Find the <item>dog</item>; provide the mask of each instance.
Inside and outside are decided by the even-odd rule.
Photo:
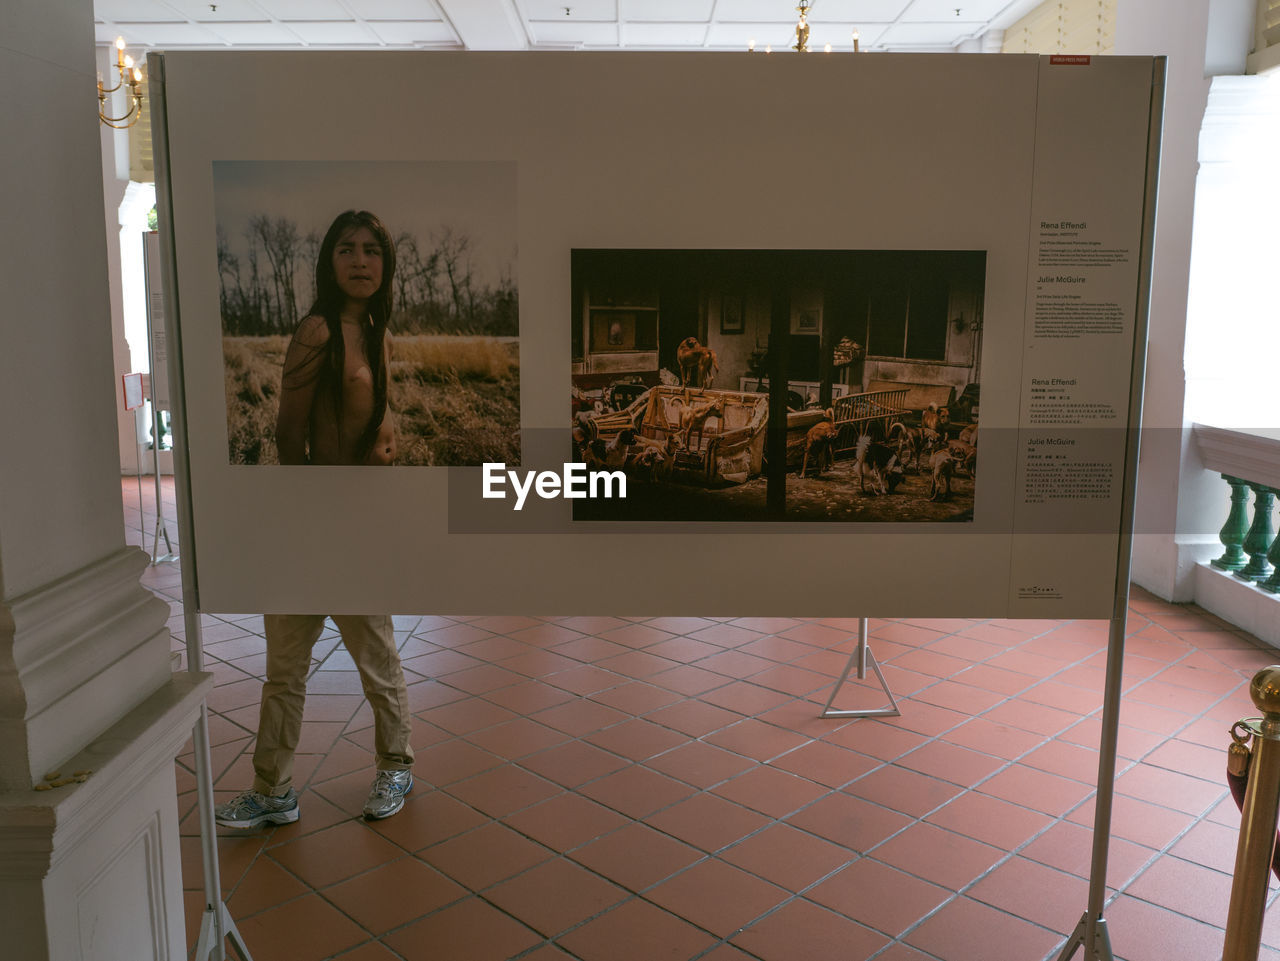
[[[962,429],[958,436],[958,440],[972,446],[976,447],[978,428],[978,424],[974,423]]]
[[[659,471],[663,464],[663,453],[659,448],[645,445],[639,451],[628,456],[623,469],[627,472],[645,478],[651,483],[657,480]]]
[[[627,427],[621,430],[616,437],[605,445],[603,460],[605,469],[612,470],[622,469],[625,465],[628,458],[629,448],[637,436],[635,429]]]
[[[860,490],[865,493],[867,479],[869,478],[873,495],[890,493],[901,479],[903,473],[896,453],[891,446],[873,441],[870,435],[864,434],[858,438],[856,449],[855,471],[858,475]]]
[[[951,480],[954,469],[954,461],[949,450],[945,448],[935,451],[930,457],[931,480],[929,501],[949,500],[951,493]]]
[[[975,446],[958,440],[952,440],[947,443],[946,448],[951,456],[956,468],[962,470],[972,477],[976,475],[976,462],[977,450]]]
[[[899,462],[904,468],[913,467],[917,471],[921,470],[921,462],[940,441],[940,435],[935,431],[922,427],[912,428],[898,420],[890,427],[888,440],[896,443],[899,456]]]
[[[682,406],[680,411],[679,424],[679,429],[683,436],[683,442],[686,449],[691,449],[691,438],[696,430],[701,444],[703,430],[707,420],[712,416],[723,417],[724,407],[724,398],[717,398],[700,406]]]
[[[889,431],[882,420],[877,419],[866,422],[865,431],[865,435],[870,437],[873,443],[885,443],[889,438]]]
[[[826,411],[826,419],[813,425],[806,433],[804,451],[800,476],[805,477],[808,461],[813,455],[816,465],[816,474],[820,475],[825,467],[834,466],[834,445],[839,429],[834,422],[834,413],[829,407]]]
[[[667,435],[665,442],[636,434],[635,443],[641,449],[631,458],[631,463],[643,472],[647,472],[648,480],[653,481],[669,477],[674,467],[675,455],[679,447],[679,437],[673,433]]]
[[[682,387],[694,386],[695,388],[704,389],[711,387],[716,373],[719,369],[715,352],[711,348],[702,346],[696,337],[689,336],[677,346],[677,359],[680,370],[680,382]]]
[[[606,462],[608,454],[606,444],[603,440],[597,438],[587,441],[582,448],[582,460],[590,471],[599,471],[608,469]]]
[[[930,403],[928,407],[922,411],[921,418],[922,427],[935,431],[946,438],[950,420],[949,410],[946,406],[940,407],[935,403]]]

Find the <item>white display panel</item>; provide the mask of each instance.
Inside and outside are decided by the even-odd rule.
[[[1139,286],[1152,81],[1151,58],[1093,58],[1088,64],[1019,56],[548,54],[189,54],[165,56],[173,218],[200,608],[239,611],[764,615],[1108,617],[1114,601],[1123,454]],[[518,251],[520,398],[524,467],[557,467],[567,456],[572,250],[984,251],[981,420],[984,439],[972,522],[957,524],[702,523],[574,525],[568,500],[516,514],[480,499],[479,470],[431,467],[244,466],[228,463],[216,228],[215,163],[447,163],[515,165]],[[1103,428],[1079,464],[1034,459],[1050,439],[1081,426]],[[1093,480],[1045,502],[1045,470]],[[1100,492],[1091,464],[1101,457],[1113,480]],[[1116,416],[1101,425],[1078,414],[1110,409]],[[1047,271],[1080,280],[1042,282]]]

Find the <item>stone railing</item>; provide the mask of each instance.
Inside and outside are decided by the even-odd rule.
[[[1218,536],[1225,549],[1221,555],[1208,562],[1196,576],[1196,599],[1205,607],[1273,644],[1280,644],[1280,538],[1276,537],[1275,513],[1280,484],[1280,430],[1264,429],[1241,430],[1194,424],[1193,432],[1204,467],[1221,475],[1227,487],[1227,518]]]

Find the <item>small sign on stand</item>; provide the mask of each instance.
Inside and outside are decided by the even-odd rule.
[[[134,372],[122,375],[122,383],[124,406],[125,411],[136,411],[142,407],[144,400],[143,377],[141,373]]]

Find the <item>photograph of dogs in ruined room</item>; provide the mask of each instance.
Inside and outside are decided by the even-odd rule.
[[[574,250],[572,260],[570,425],[576,457],[591,470],[623,471],[628,479],[626,500],[577,500],[574,520],[647,521],[731,521],[972,522],[978,465],[985,251],[804,251]]]
[[[514,163],[230,161],[213,164],[219,293],[229,462],[236,465],[336,465],[461,466],[520,461],[520,368],[516,255],[516,176]]]

